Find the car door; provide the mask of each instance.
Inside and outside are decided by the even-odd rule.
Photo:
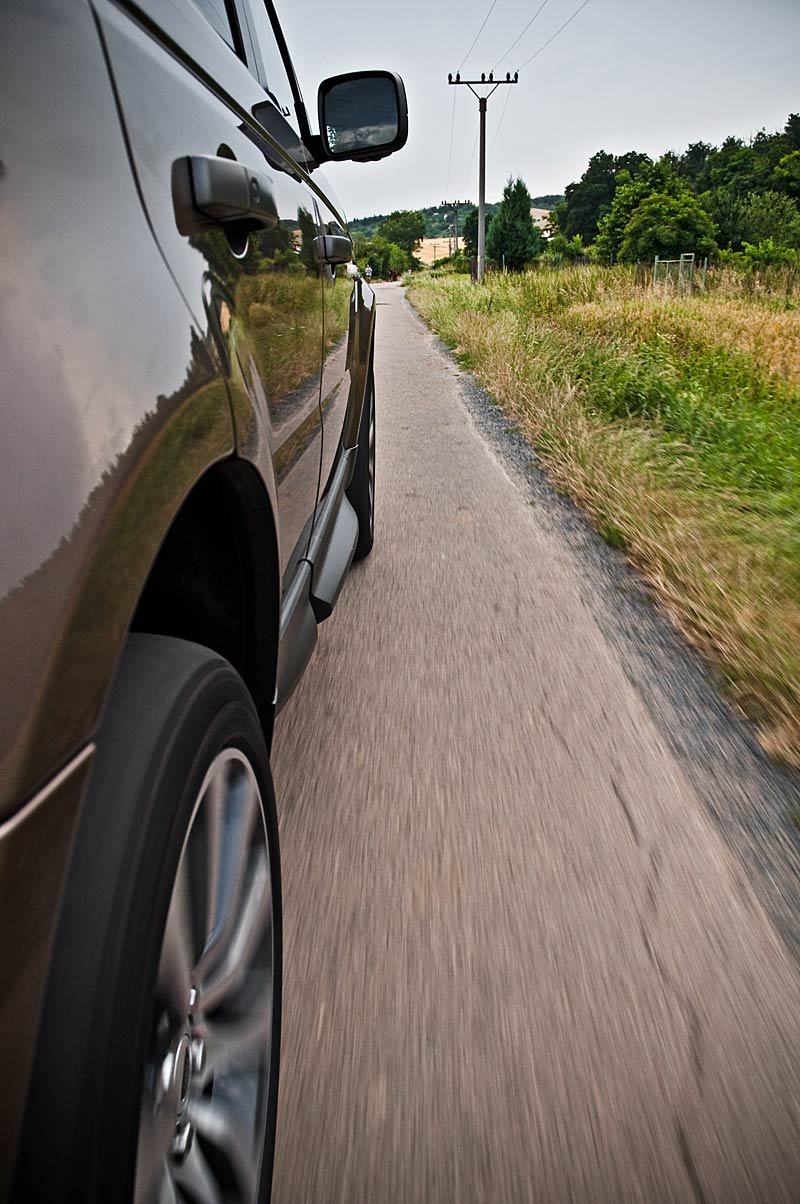
[[[239,453],[256,465],[278,510],[281,568],[286,588],[310,540],[319,486],[321,446],[322,279],[314,255],[314,240],[322,228],[317,199],[296,164],[305,151],[288,121],[288,85],[276,76],[269,89],[256,77],[253,20],[246,10],[220,0],[144,0],[133,11],[99,0],[97,10],[143,201],[162,253],[196,319],[212,327],[228,379]],[[242,178],[242,167],[260,221],[221,225],[216,219]],[[283,133],[282,146],[273,135]]]

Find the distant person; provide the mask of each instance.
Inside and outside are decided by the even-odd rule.
[[[372,280],[371,279],[373,274],[373,270],[370,264],[368,263],[365,269],[365,276],[368,282]]]
[[[393,268],[391,271],[391,278],[392,282],[396,282],[398,279],[398,270]]]

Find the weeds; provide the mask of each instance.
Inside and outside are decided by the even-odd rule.
[[[703,295],[677,296],[636,287],[635,270],[588,267],[493,278],[480,289],[459,278],[415,279],[409,293],[423,316],[477,376],[537,449],[557,484],[585,507],[608,542],[625,550],[651,580],[667,609],[718,667],[731,697],[758,722],[765,747],[799,765],[800,757],[800,315],[763,290],[757,295],[727,268]]]

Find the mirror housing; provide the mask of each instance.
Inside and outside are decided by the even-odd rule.
[[[390,155],[404,146],[408,135],[407,102],[403,81],[399,75],[387,71],[348,72],[328,79],[319,86],[318,99],[319,128],[324,159],[332,161],[352,160],[359,161],[375,161]]]

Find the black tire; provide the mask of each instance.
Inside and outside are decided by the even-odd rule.
[[[347,495],[357,515],[359,526],[359,533],[353,560],[360,560],[366,557],[372,549],[374,542],[375,504],[375,395],[373,370],[371,364],[359,430],[358,449],[353,477],[347,491]]]
[[[225,1200],[268,1201],[272,1176],[280,1046],[281,904],[277,817],[267,752],[252,698],[231,664],[203,647],[171,638],[134,634],[129,640],[98,741],[98,752],[63,905],[17,1172],[15,1199],[76,1204],[156,1201],[162,1140],[169,1142],[162,1175],[181,1175],[175,1200],[190,1199],[185,1183],[204,1163],[226,1187]],[[206,1135],[230,1114],[255,1117],[250,1131],[224,1131],[219,1148]],[[202,923],[184,925],[181,901]],[[188,965],[187,949],[198,953],[197,964]],[[185,1007],[179,1001],[195,977]]]

